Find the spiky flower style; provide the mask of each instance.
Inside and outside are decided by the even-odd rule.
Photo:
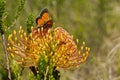
[[[47,33],[45,35],[43,29],[44,28],[33,28],[32,27],[31,32],[28,36],[26,33],[22,28],[21,26],[18,32],[15,30],[14,29],[13,34],[10,34],[8,38],[8,50],[10,53],[13,59],[18,63],[22,64],[26,67],[35,66],[37,66],[39,60],[42,56],[40,55],[44,55],[45,56],[45,60],[50,62],[55,66],[58,68],[67,68],[71,66],[77,66],[83,62],[85,61],[88,56],[90,50],[91,49],[85,46],[85,42],[84,41],[79,51],[77,48],[77,47],[76,43],[73,41],[73,37],[68,34],[63,28],[59,27],[58,27],[53,30],[54,29],[49,29]]]

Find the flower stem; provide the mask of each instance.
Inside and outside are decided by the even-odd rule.
[[[49,66],[47,66],[46,71],[44,78],[44,80],[48,79],[47,78],[48,70],[49,70]]]
[[[3,46],[4,47],[5,55],[6,63],[7,67],[8,79],[9,80],[11,80],[11,76],[10,63],[8,57],[8,55],[6,43],[5,35],[1,33]]]

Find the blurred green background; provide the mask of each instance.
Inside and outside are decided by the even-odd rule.
[[[74,36],[74,39],[79,39],[79,48],[82,43],[82,41],[85,41],[87,46],[89,46],[91,49],[89,56],[85,62],[86,63],[81,64],[77,69],[72,69],[68,70],[60,69],[61,75],[61,80],[120,80],[120,0],[26,0],[24,7],[15,23],[14,28],[14,29],[18,29],[20,25],[21,26],[25,29],[26,29],[26,22],[29,15],[33,14],[35,20],[38,15],[39,15],[41,10],[45,8],[48,8],[50,15],[54,22],[56,27],[60,26],[67,30],[70,34]],[[17,9],[19,0],[6,0],[6,14],[5,12],[6,21],[3,23],[8,26],[6,27],[10,26],[15,16]],[[2,45],[1,38],[0,41],[0,80],[2,79],[3,74],[5,75],[4,71],[6,66],[5,61],[5,56]]]

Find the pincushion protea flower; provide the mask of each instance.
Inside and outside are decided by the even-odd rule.
[[[73,41],[73,37],[68,34],[63,28],[59,27],[58,27],[53,30],[54,29],[49,29],[48,32],[44,33],[43,28],[33,28],[32,27],[31,32],[28,36],[26,33],[22,28],[21,26],[19,30],[20,31],[13,31],[13,34],[10,34],[8,38],[8,50],[10,53],[12,57],[16,62],[21,64],[25,66],[25,67],[36,66],[36,68],[39,61],[39,60],[42,56],[40,55],[44,55],[46,61],[48,61],[54,65],[55,67],[60,68],[69,68],[71,66],[77,66],[83,62],[85,61],[88,56],[90,50],[91,49],[85,46],[85,42],[84,41],[79,51],[77,48],[77,47],[76,43]]]

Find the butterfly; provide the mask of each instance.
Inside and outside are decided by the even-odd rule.
[[[36,24],[39,26],[43,26],[45,28],[48,26],[45,26],[49,24],[49,27],[52,27],[53,23],[53,22],[50,18],[50,16],[47,8],[46,8],[44,9],[43,9],[40,15],[40,17],[39,15],[36,19]]]
[[[38,32],[38,27],[41,31],[42,27],[43,29],[42,33],[45,34],[46,34],[48,30],[52,28],[53,24],[53,21],[51,19],[47,8],[46,8],[42,10],[40,14],[36,19],[36,23],[37,27],[35,27],[32,33],[33,33],[33,35],[37,34]]]

